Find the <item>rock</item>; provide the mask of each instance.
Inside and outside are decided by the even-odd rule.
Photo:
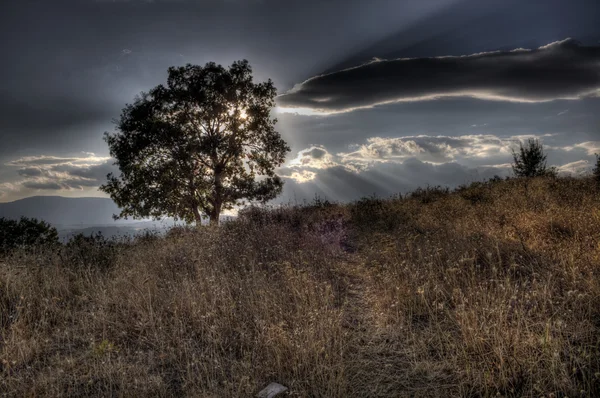
[[[259,398],[271,398],[275,397],[284,392],[288,390],[288,388],[280,384],[274,382],[272,383],[271,383],[265,388],[258,393],[256,397]]]

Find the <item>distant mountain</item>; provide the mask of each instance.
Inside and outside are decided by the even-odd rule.
[[[115,225],[112,215],[119,213],[119,209],[115,203],[110,199],[104,198],[69,198],[57,196],[36,196],[6,203],[0,203],[0,217],[15,219],[23,216],[43,220],[53,225],[68,225],[72,226],[83,225]],[[117,223],[124,224],[129,222],[126,220],[121,220]]]

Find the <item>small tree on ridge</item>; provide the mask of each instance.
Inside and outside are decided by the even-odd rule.
[[[547,168],[546,161],[547,155],[544,153],[543,146],[537,139],[530,138],[525,145],[520,143],[519,151],[512,150],[513,159],[512,168],[516,177],[533,177],[540,176],[555,175],[556,173],[555,168]]]

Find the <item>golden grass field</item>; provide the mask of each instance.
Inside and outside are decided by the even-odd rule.
[[[128,243],[82,241],[54,251],[42,248],[15,253],[0,260],[0,396],[152,396],[251,397],[273,380],[289,387],[288,397],[469,397],[492,396],[570,397],[600,396],[600,189],[591,178],[537,178],[478,183],[450,193],[437,189],[420,190],[406,198],[366,199],[345,206],[323,202],[267,210],[255,209],[244,212],[238,220],[218,227],[172,230],[167,237],[144,237]]]

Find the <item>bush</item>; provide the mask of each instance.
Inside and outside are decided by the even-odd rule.
[[[385,199],[374,197],[366,197],[359,200],[350,205],[351,224],[358,230],[373,231],[377,230],[383,232],[392,231],[408,222],[408,215],[401,209],[395,207],[394,205],[399,199]]]
[[[98,233],[87,236],[81,233],[72,237],[66,245],[64,251],[65,259],[68,264],[77,268],[93,268],[103,270],[111,268],[115,263],[118,252],[118,242],[113,239],[108,239],[98,232]]]
[[[596,158],[596,162],[592,171],[593,176],[595,181],[598,183],[600,183],[600,156],[597,154],[595,154]]]
[[[363,227],[372,226],[381,219],[385,211],[384,206],[385,204],[383,199],[375,197],[365,197],[352,204],[351,209],[351,219],[354,226],[359,227]]]
[[[464,199],[468,201],[473,205],[478,204],[486,203],[491,200],[490,195],[490,185],[495,183],[497,181],[491,179],[489,183],[481,182],[475,182],[470,185],[462,185],[458,187],[455,191]]]
[[[312,230],[316,225],[320,225],[323,222],[339,216],[342,206],[328,200],[316,196],[312,202],[304,202],[303,204],[289,205],[284,205],[276,207],[270,206],[250,206],[243,209],[238,213],[238,221],[262,226],[271,225],[281,225],[289,227],[292,230],[298,232],[307,229]]]
[[[19,221],[5,218],[0,218],[0,254],[5,254],[19,248],[23,248],[27,249],[36,246],[44,245],[47,246],[57,246],[59,243],[57,230],[49,224],[43,221],[39,221],[34,218],[21,217]]]
[[[437,200],[446,196],[450,193],[450,189],[447,187],[438,186],[429,187],[428,185],[426,188],[418,188],[414,191],[409,194],[409,197],[415,199],[419,200],[421,203],[426,204],[431,203]]]

